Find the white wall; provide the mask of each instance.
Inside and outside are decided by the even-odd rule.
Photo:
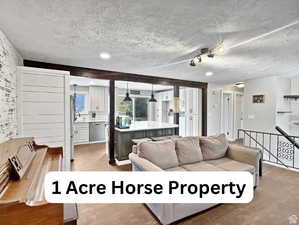
[[[291,111],[291,102],[285,100],[283,95],[287,95],[291,94],[291,79],[279,77],[274,75],[273,77],[269,77],[245,81],[245,90],[244,94],[245,98],[245,107],[244,124],[244,128],[246,129],[269,132],[275,132],[275,126],[279,126],[288,132],[290,123],[290,113],[277,113],[280,112],[287,112]],[[257,104],[252,102],[252,95],[258,95],[261,94],[265,95],[265,104]]]
[[[263,78],[246,81],[244,92],[244,99],[245,103],[244,110],[244,127],[245,129],[261,131],[270,132],[274,131],[276,111],[276,99],[277,77],[266,77],[268,78]],[[265,95],[265,104],[257,104],[252,102],[252,95]]]
[[[17,135],[17,131],[16,100],[16,88],[17,66],[23,64],[23,60],[21,56],[7,38],[4,33],[0,29],[0,143],[8,139]]]
[[[224,92],[243,92],[243,89],[240,89],[236,87],[234,87],[234,84],[224,84],[208,83],[208,116],[207,114],[208,119],[207,134],[210,135],[216,135],[221,133],[221,93]]]

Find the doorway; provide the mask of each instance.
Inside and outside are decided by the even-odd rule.
[[[222,99],[222,112],[221,129],[221,133],[224,133],[227,137],[228,139],[233,140],[234,136],[234,128],[233,130],[234,124],[234,120],[233,93],[227,92],[223,92]]]
[[[229,140],[235,140],[237,137],[238,129],[244,128],[243,127],[243,118],[244,100],[244,96],[242,92],[228,91],[222,91],[221,94],[221,112],[220,131],[226,135]]]
[[[244,101],[244,97],[243,93],[235,93],[235,119],[234,134],[234,138],[237,138],[238,129],[243,129],[243,117]]]

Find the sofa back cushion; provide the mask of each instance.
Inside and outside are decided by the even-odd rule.
[[[164,141],[159,141],[151,142],[151,141],[139,143],[137,147],[138,154],[139,156],[148,160],[162,169],[167,169],[172,167],[176,167],[179,165],[178,160],[175,149],[175,145],[174,141],[170,140],[162,140]]]
[[[176,151],[178,159],[180,165],[188,164],[201,161],[203,160],[203,157],[202,152],[200,146],[200,142],[199,137],[182,137],[184,138],[179,138],[175,139]]]
[[[200,144],[204,160],[209,160],[218,159],[224,157],[228,148],[228,142],[225,136],[225,134],[222,134],[218,136],[200,137]]]

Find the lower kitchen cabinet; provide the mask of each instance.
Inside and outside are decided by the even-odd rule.
[[[74,144],[84,144],[89,143],[89,123],[85,122],[86,123],[75,123],[74,126],[74,138],[73,140]]]
[[[99,122],[80,122],[74,123],[74,137],[73,141],[75,145],[80,144],[86,144],[98,142],[104,142],[106,139],[106,131],[105,124],[104,120]]]

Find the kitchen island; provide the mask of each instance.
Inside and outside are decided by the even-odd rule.
[[[119,128],[115,128],[115,144],[114,142],[115,150],[115,156],[118,161],[127,160],[129,155],[132,151],[133,142],[132,141],[133,139],[146,138],[150,138],[167,136],[171,136],[176,134],[176,130],[179,126],[176,124],[163,123],[154,121],[139,121],[131,125],[130,128],[121,129]]]

